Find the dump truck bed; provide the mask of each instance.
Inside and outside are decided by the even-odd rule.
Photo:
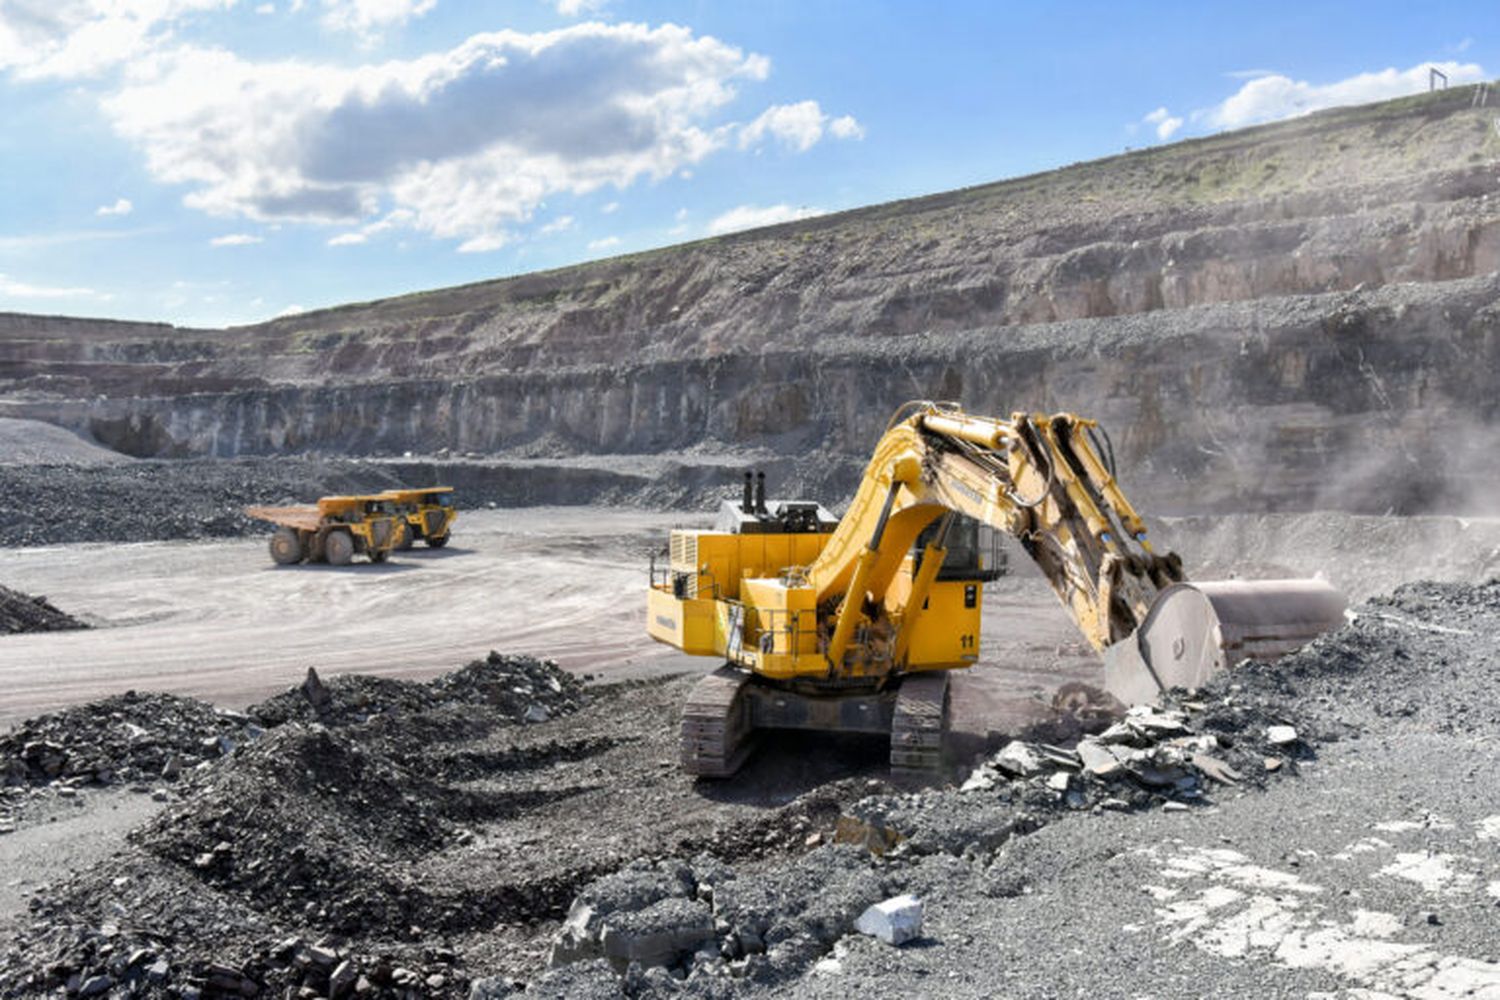
[[[449,494],[454,492],[454,487],[448,486],[408,489],[393,489],[384,491],[379,495],[383,498],[402,503],[415,503],[420,502],[429,497],[434,497],[441,494]]]
[[[286,506],[249,506],[244,509],[245,514],[253,518],[296,529],[315,532],[322,524],[323,516],[317,505],[290,505]]]

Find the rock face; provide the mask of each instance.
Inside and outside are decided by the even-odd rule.
[[[1500,484],[1486,455],[1500,355],[1500,128],[1465,87],[1090,162],[1042,175],[804,221],[588,265],[285,318],[223,331],[0,315],[0,416],[57,422],[130,456],[226,456],[314,451],[369,455],[440,450],[519,455],[637,455],[753,448],[842,464],[846,489],[892,410],[907,398],[958,399],[975,412],[1069,409],[1099,417],[1111,431],[1127,487],[1153,510],[1462,508]]]

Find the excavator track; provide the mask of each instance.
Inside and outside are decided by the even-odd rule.
[[[689,774],[705,777],[728,777],[737,771],[753,748],[749,708],[745,689],[752,681],[751,675],[726,664],[700,680],[689,694],[681,722],[680,752],[682,765]]]
[[[939,774],[942,768],[944,738],[947,730],[949,678],[947,670],[909,676],[902,683],[898,693],[891,730],[890,755],[892,777],[926,778]]]

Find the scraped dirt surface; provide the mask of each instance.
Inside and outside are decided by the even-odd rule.
[[[275,567],[262,538],[184,543],[92,544],[0,550],[0,576],[34,592],[45,592],[95,626],[88,632],[2,638],[0,725],[65,705],[133,689],[170,691],[240,708],[299,681],[310,665],[326,676],[347,672],[404,677],[430,677],[491,648],[555,659],[567,669],[614,679],[709,669],[705,660],[685,657],[644,637],[645,589],[651,552],[660,552],[672,526],[707,525],[701,516],[592,508],[532,508],[498,511],[462,511],[449,546],[433,551],[419,545],[381,565]],[[1098,664],[1039,576],[999,580],[986,594],[984,677],[999,670],[996,710],[1050,692],[1058,680],[1096,677]]]
[[[578,671],[622,676],[661,671],[673,652],[642,640],[648,554],[682,516],[558,508],[520,511],[463,511],[447,548],[435,551],[420,545],[382,565],[276,567],[270,559],[264,537],[221,542],[80,545],[0,551],[0,574],[22,588],[44,593],[76,611],[97,627],[82,633],[5,637],[0,674],[8,695],[0,702],[0,725],[63,705],[132,689],[165,690],[240,708],[299,681],[310,665],[326,676],[353,671],[387,676],[430,677],[491,648],[550,657]],[[681,670],[692,662],[675,656]]]

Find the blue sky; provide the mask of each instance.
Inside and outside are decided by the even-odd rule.
[[[589,0],[0,0],[0,310],[113,317],[215,326],[575,263],[782,220],[1001,179],[1140,147],[1426,88],[1428,65],[1442,66],[1454,84],[1491,78],[1500,66],[1500,20],[1493,3],[1157,3],[843,2],[836,0],[677,3]]]

